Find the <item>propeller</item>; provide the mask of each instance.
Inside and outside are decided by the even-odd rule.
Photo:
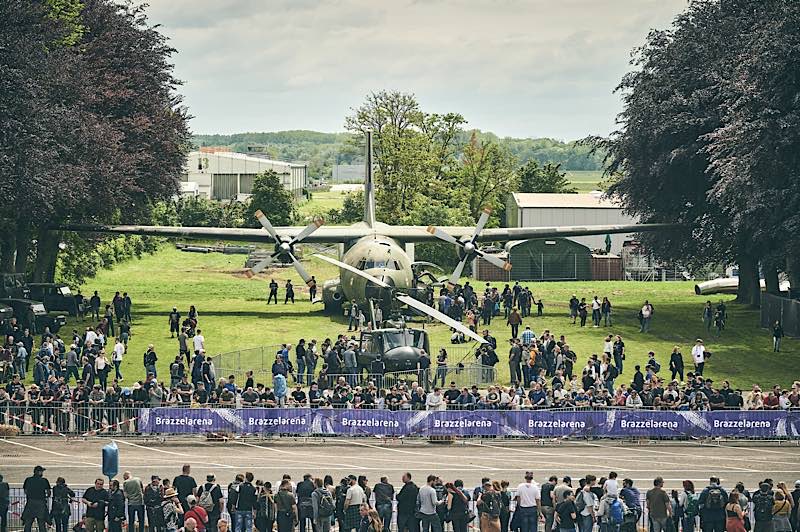
[[[253,267],[245,271],[245,275],[250,278],[259,273],[271,265],[276,259],[282,259],[290,261],[307,286],[311,281],[311,277],[293,253],[294,245],[300,242],[310,235],[324,223],[323,218],[316,218],[298,234],[292,238],[279,235],[275,229],[261,210],[256,210],[255,216],[274,241],[275,245],[275,250],[271,255],[255,264]]]
[[[459,322],[431,307],[406,294],[393,294],[393,297],[399,301],[439,321],[448,326],[453,328],[480,343],[487,343],[486,340]],[[345,263],[324,255],[318,254],[313,256],[351,272],[383,288],[394,290],[392,286],[374,276]]]
[[[493,255],[484,253],[477,247],[476,240],[488,221],[492,211],[488,207],[483,209],[476,226],[471,237],[463,237],[459,239],[434,226],[429,226],[426,231],[437,238],[446,242],[454,244],[459,247],[459,254],[461,259],[448,280],[448,285],[455,286],[458,282],[468,261],[477,256],[506,271],[511,270],[511,264]]]

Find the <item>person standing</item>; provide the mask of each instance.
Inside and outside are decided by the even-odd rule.
[[[714,312],[711,301],[706,301],[702,314],[702,319],[707,332],[710,332],[711,327],[713,322]]]
[[[9,484],[5,482],[1,473],[0,475],[0,532],[7,532],[8,528],[8,513],[10,505],[10,491]],[[58,530],[55,532],[66,532],[66,530]]]
[[[316,300],[317,286],[315,276],[311,276],[311,278],[308,283],[309,290],[310,300],[312,303]]]
[[[181,315],[179,311],[178,313],[177,307],[173,307],[172,311],[168,314],[168,321],[170,329],[171,338],[174,338],[176,334],[179,334],[180,330],[180,323]]]
[[[198,328],[195,335],[192,339],[193,343],[194,353],[196,355],[202,353],[200,352],[205,352],[205,340],[201,330]]]
[[[235,530],[242,532],[251,532],[253,528],[254,512],[257,506],[257,492],[252,483],[255,475],[251,472],[245,472],[245,481],[239,486],[234,519],[236,523]]]
[[[295,491],[297,499],[299,527],[300,532],[305,532],[309,521],[311,522],[311,529],[315,532],[317,532],[314,522],[314,517],[312,499],[312,495],[315,489],[314,483],[310,474],[306,473],[303,477],[303,480],[297,484]]]
[[[222,511],[224,507],[223,500],[223,495],[220,487],[215,481],[215,475],[209,473],[206,478],[206,483],[199,487],[197,493],[198,505],[206,511],[207,515],[207,520],[206,529],[210,532],[218,532],[217,524],[220,519]]]
[[[132,319],[131,316],[132,300],[126,291],[125,293],[124,291],[122,299],[122,315],[119,317],[130,323]]]
[[[784,331],[780,321],[776,321],[773,327],[773,352],[780,352],[780,348],[782,340],[784,336]]]
[[[397,532],[419,532],[419,523],[415,516],[415,507],[419,489],[412,480],[412,474],[407,472],[402,475],[403,486],[397,496]]]
[[[575,532],[576,528],[577,514],[578,512],[575,503],[575,498],[571,489],[566,489],[563,493],[563,500],[557,503],[555,510],[555,520],[558,526],[558,530],[561,532]]]
[[[695,374],[701,376],[703,375],[704,368],[705,362],[705,348],[703,344],[703,340],[699,338],[696,341],[695,345],[692,349],[692,355],[694,363],[695,369]]]
[[[358,326],[358,321],[359,309],[355,299],[353,299],[349,310],[348,331],[352,331],[354,326],[357,330]]]
[[[182,473],[174,478],[172,485],[177,491],[177,496],[182,508],[185,513],[189,508],[187,499],[189,495],[196,495],[197,491],[197,484],[195,480],[191,475],[191,468],[190,464],[184,464],[182,467]]]
[[[129,532],[133,532],[135,523],[138,523],[138,528],[139,532],[144,532],[145,526],[145,515],[143,493],[144,489],[141,480],[137,477],[133,477],[129,471],[123,472],[123,481],[122,490],[127,503],[127,524]]]
[[[593,526],[596,520],[595,509],[598,502],[596,494],[592,490],[596,484],[596,477],[593,475],[586,475],[584,487],[579,491],[576,497],[576,507],[579,512],[578,519],[578,524],[580,532],[592,532]]]
[[[753,527],[754,532],[773,532],[773,515],[774,497],[772,488],[768,483],[764,482],[759,485],[759,489],[753,495],[753,514],[755,522]]]
[[[663,489],[663,478],[659,476],[654,479],[654,487],[647,492],[646,497],[646,503],[649,514],[653,532],[667,532],[667,524],[672,515],[672,505],[669,496]]]
[[[675,346],[672,351],[671,356],[670,354],[669,368],[671,372],[671,379],[675,380],[676,376],[680,376],[680,381],[683,381],[684,377],[684,364],[683,357],[678,346]]]
[[[292,532],[294,527],[294,523],[298,521],[298,515],[297,506],[292,491],[292,486],[291,481],[287,479],[282,479],[279,490],[275,497],[276,511],[278,527],[278,532]]]
[[[51,487],[49,481],[43,475],[45,468],[37,464],[33,471],[33,475],[24,481],[23,488],[26,498],[26,503],[22,515],[22,519],[25,532],[31,532],[32,526],[35,519],[40,532],[46,532],[48,516],[47,501],[51,494]]]
[[[476,500],[476,505],[479,510],[480,528],[482,532],[500,532],[500,527],[501,501],[500,494],[495,490],[491,481],[487,481],[483,483],[483,488]]]
[[[353,475],[348,475],[348,482],[349,486],[346,493],[344,505],[344,530],[340,532],[349,532],[354,529],[358,530],[361,519],[359,512],[361,505],[368,502],[363,488],[357,482],[357,477]]]
[[[612,315],[612,306],[610,301],[608,297],[604,297],[601,306],[601,312],[603,319],[604,327],[613,326]]]
[[[89,301],[92,315],[92,319],[99,321],[100,317],[99,312],[101,304],[101,300],[98,291],[94,291],[94,292]]]
[[[285,287],[286,291],[284,304],[287,304],[290,299],[293,305],[295,302],[295,298],[294,289],[291,280],[287,280]]]
[[[104,532],[105,528],[105,523],[106,507],[109,501],[109,493],[104,487],[104,479],[100,478],[95,480],[94,485],[86,490],[82,496],[81,500],[87,507],[85,515],[86,532]]]
[[[429,475],[425,486],[421,487],[418,494],[417,501],[418,510],[421,515],[421,532],[442,532],[442,526],[437,514],[437,507],[439,502],[437,497],[436,490],[432,487],[436,481],[436,475]]]
[[[119,480],[113,479],[110,483],[108,510],[108,532],[121,532],[126,519],[125,514],[125,498],[120,488]]]
[[[541,508],[541,492],[539,486],[533,480],[533,473],[529,471],[525,473],[525,481],[517,486],[515,498],[516,503],[515,518],[517,527],[523,532],[537,532],[538,526],[539,508]]]
[[[519,328],[522,323],[522,317],[519,312],[517,308],[513,308],[507,318],[507,325],[511,327],[511,339],[517,339],[519,332]]]
[[[719,478],[711,476],[709,485],[702,491],[698,499],[698,506],[700,509],[701,527],[704,532],[724,532],[725,518],[725,504],[728,499],[728,495],[724,489],[720,486]]]
[[[322,479],[317,477],[314,481],[315,488],[311,497],[312,501],[313,521],[316,532],[329,532],[331,527],[331,519],[335,512],[335,502],[332,494],[324,484]]]
[[[55,526],[56,532],[67,532],[69,529],[69,521],[71,514],[71,503],[74,501],[75,495],[74,491],[68,487],[64,478],[58,477],[52,491],[52,504],[50,516]]]
[[[383,532],[389,532],[392,520],[393,510],[393,504],[395,493],[395,489],[393,485],[389,483],[387,476],[382,476],[379,483],[374,486],[373,491],[375,498],[375,507],[383,524]]]
[[[274,300],[274,302],[277,306],[278,298],[278,290],[279,286],[277,282],[273,279],[271,279],[269,285],[269,291],[267,305]]]
[[[601,310],[602,306],[599,300],[598,296],[595,295],[591,303],[593,327],[597,329],[600,325],[601,315]]]

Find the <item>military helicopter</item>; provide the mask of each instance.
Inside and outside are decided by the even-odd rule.
[[[372,132],[366,132],[366,164],[364,214],[362,221],[350,226],[324,226],[323,220],[315,219],[307,227],[274,227],[260,210],[255,214],[265,229],[120,225],[65,225],[58,229],[70,231],[147,235],[169,237],[270,243],[274,248],[273,253],[245,273],[251,278],[277,261],[292,264],[306,284],[314,282],[295,254],[295,247],[301,243],[333,243],[343,245],[339,260],[322,255],[316,256],[339,267],[340,278],[325,281],[322,288],[322,299],[326,309],[333,312],[346,301],[353,301],[362,308],[372,304],[388,309],[397,302],[446,324],[479,343],[485,341],[466,327],[415,298],[432,284],[422,282],[414,273],[413,245],[420,242],[445,241],[456,246],[461,259],[447,281],[451,284],[457,284],[466,264],[478,256],[505,270],[511,270],[511,264],[493,255],[484,253],[479,247],[479,242],[502,242],[514,240],[670,230],[677,226],[669,224],[642,224],[553,227],[485,228],[491,213],[489,209],[483,210],[475,227],[434,227],[390,225],[376,221],[373,173]],[[398,364],[416,363],[414,351],[418,352],[418,340],[408,341],[416,334],[412,333],[394,336],[385,342],[381,352],[386,354],[387,364],[390,354],[385,346],[393,344],[395,338],[402,338],[400,347],[414,347],[403,355],[397,355]]]

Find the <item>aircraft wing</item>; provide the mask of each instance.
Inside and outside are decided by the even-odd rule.
[[[146,235],[192,239],[273,243],[269,233],[262,229],[164,226],[114,225],[73,225],[60,226],[59,229],[67,231]],[[497,241],[501,242],[530,239],[612,234],[625,234],[643,232],[677,230],[685,227],[677,224],[632,224],[628,225],[605,225],[549,227],[497,228],[483,229],[477,240],[487,242]],[[366,236],[387,237],[403,242],[438,242],[437,237],[427,231],[427,226],[395,226],[377,223],[372,228],[362,222],[349,226],[322,226],[305,238],[303,242],[324,243],[346,243]],[[455,238],[472,237],[474,227],[445,226],[438,228]],[[275,228],[282,237],[294,237],[303,231],[305,227],[292,226]]]
[[[91,225],[73,224],[60,226],[59,229],[67,231],[123,234],[157,236],[192,239],[274,243],[268,232],[260,228],[225,228],[203,227],[159,226],[120,225]],[[374,230],[360,224],[352,226],[322,226],[306,237],[302,242],[329,243],[345,243],[372,234]],[[303,231],[306,227],[294,226],[275,228],[282,237],[295,237]]]

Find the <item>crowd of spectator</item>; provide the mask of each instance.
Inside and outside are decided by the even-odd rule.
[[[367,476],[347,475],[336,483],[332,475],[306,475],[297,483],[286,473],[278,483],[256,480],[252,472],[236,473],[224,488],[212,473],[200,484],[192,475],[188,463],[174,479],[152,475],[148,484],[127,470],[121,480],[111,479],[108,490],[102,477],[80,494],[60,476],[52,487],[40,465],[24,483],[25,503],[22,518],[26,532],[35,524],[44,532],[48,524],[54,524],[56,532],[65,532],[72,521],[76,532],[119,532],[123,529],[160,532],[274,532],[310,531],[405,532],[466,532],[470,525],[484,532],[534,532],[538,530],[568,532],[632,532],[643,529],[653,532],[694,532],[698,527],[704,532],[797,532],[800,480],[796,481],[792,492],[784,483],[765,478],[751,493],[741,482],[724,487],[718,477],[711,477],[707,486],[697,489],[691,480],[683,481],[681,489],[665,490],[663,478],[657,476],[645,493],[640,492],[631,478],[619,479],[616,471],[600,478],[590,473],[579,479],[551,476],[538,484],[532,472],[525,472],[516,487],[510,481],[483,478],[479,485],[469,490],[461,479],[447,481],[431,473],[418,486],[410,473],[403,473],[399,490],[384,475],[371,487]],[[6,532],[10,490],[0,477],[0,531]],[[71,515],[75,507],[81,517]]]

